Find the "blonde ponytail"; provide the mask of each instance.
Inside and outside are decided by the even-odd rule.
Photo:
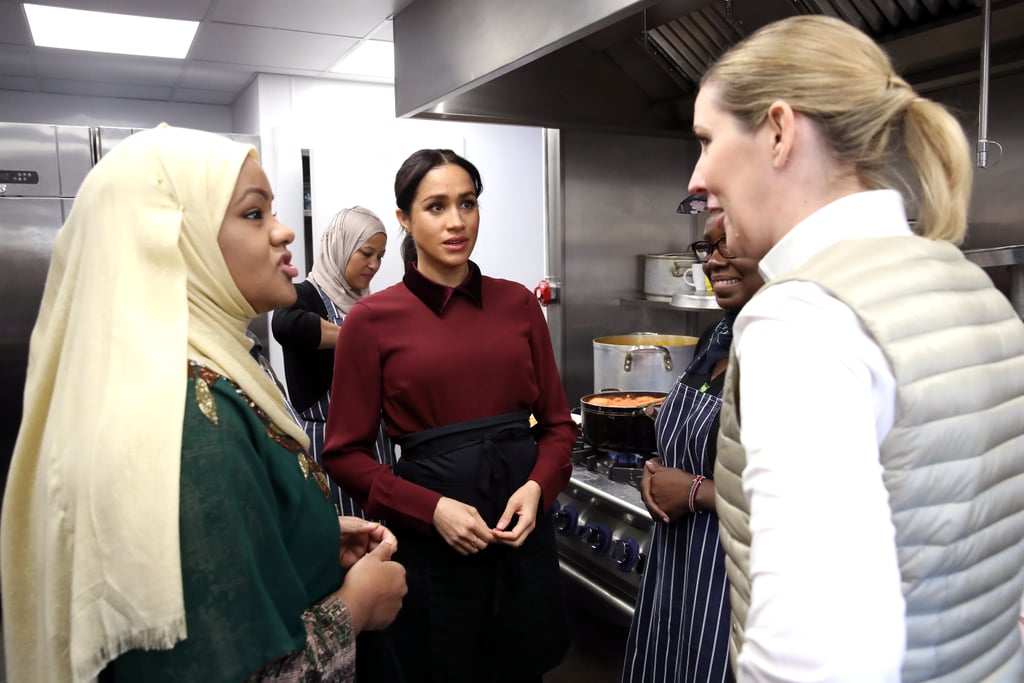
[[[947,110],[933,101],[918,97],[910,103],[904,119],[904,142],[908,159],[914,169],[918,180],[919,204],[918,232],[927,238],[961,244],[966,234],[967,211],[971,193],[973,171],[969,147],[961,126]]]
[[[716,104],[736,116],[747,129],[755,130],[762,124],[772,103],[780,99],[816,122],[836,161],[852,165],[862,186],[871,189],[891,188],[903,191],[908,204],[920,206],[918,230],[925,237],[957,243],[963,240],[973,175],[966,136],[956,120],[941,105],[920,97],[904,79],[895,74],[887,55],[867,35],[842,21],[831,17],[803,15],[768,24],[725,53],[706,73],[701,84],[714,83],[717,93]],[[909,164],[914,177],[906,177],[904,171]]]

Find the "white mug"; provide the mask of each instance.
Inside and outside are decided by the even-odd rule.
[[[684,272],[682,278],[687,285],[691,287],[696,295],[709,295],[713,294],[711,287],[710,282],[705,275],[702,263],[694,263],[688,271]]]

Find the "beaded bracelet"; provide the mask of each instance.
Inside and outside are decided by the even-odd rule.
[[[689,493],[688,502],[690,512],[694,514],[700,512],[695,505],[697,492],[705,478],[703,475],[696,475],[692,481]]]

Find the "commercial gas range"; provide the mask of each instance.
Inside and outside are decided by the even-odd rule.
[[[616,623],[627,625],[632,617],[640,576],[644,570],[652,531],[653,522],[643,503],[639,489],[645,455],[614,453],[593,449],[581,439],[572,453],[573,471],[569,483],[555,503],[556,538],[561,569],[569,587],[583,595],[584,599],[604,617]]]

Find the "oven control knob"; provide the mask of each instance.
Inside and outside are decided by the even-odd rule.
[[[554,512],[553,519],[556,530],[561,534],[566,535],[573,535],[577,530],[578,514],[576,508],[571,505],[563,505]]]
[[[638,552],[636,566],[635,564],[634,570],[636,574],[641,575],[643,574],[646,566],[647,558],[647,554],[641,551],[642,552]]]
[[[639,558],[639,546],[636,540],[632,538],[627,537],[614,540],[611,545],[611,556],[620,571],[627,572],[633,569]]]
[[[605,524],[596,522],[585,526],[581,534],[581,540],[590,547],[595,555],[602,555],[606,553],[610,544],[611,538],[611,533],[609,527]]]

